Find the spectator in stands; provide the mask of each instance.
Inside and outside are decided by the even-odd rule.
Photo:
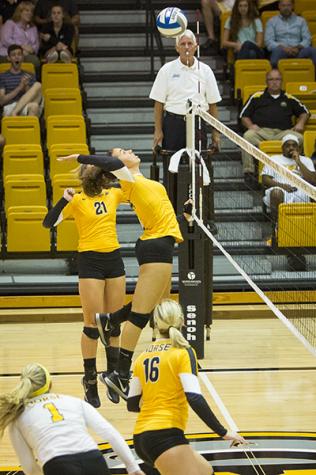
[[[44,25],[40,34],[42,41],[41,53],[48,63],[53,63],[59,60],[63,62],[68,63],[72,61],[72,56],[73,52],[71,47],[74,36],[74,27],[70,22],[65,21],[63,8],[59,5],[54,5],[51,10],[51,19],[52,21]]]
[[[309,196],[301,190],[289,184],[285,178],[269,166],[265,165],[262,171],[262,182],[265,188],[265,192],[263,200],[268,209],[271,213],[272,231],[272,238],[268,239],[267,244],[271,245],[272,241],[276,239],[277,233],[278,208],[281,203],[306,203],[310,201]],[[316,185],[316,173],[313,161],[309,158],[304,156],[300,156],[299,151],[299,140],[296,135],[291,133],[284,136],[282,140],[282,155],[275,155],[271,157],[271,160],[305,179],[309,183]]]
[[[6,116],[28,115],[33,116],[40,116],[41,112],[41,105],[42,99],[41,88],[41,84],[37,82],[35,76],[23,71],[21,67],[23,60],[23,48],[19,45],[11,45],[8,49],[8,58],[11,63],[11,66],[9,70],[0,75],[0,105],[3,106],[3,115]]]
[[[197,48],[196,38],[191,30],[187,30],[176,38],[176,50],[180,57],[166,64],[159,70],[150,93],[150,98],[155,101],[154,110],[155,121],[154,146],[161,143],[164,149],[175,151],[186,147],[186,128],[184,119],[188,99],[201,104],[202,108],[217,118],[218,113],[216,104],[221,98],[213,71],[208,66],[201,62],[199,64],[194,55]],[[207,145],[206,123],[202,122],[201,138],[203,150]],[[214,129],[212,133],[212,144],[214,149],[218,149],[220,136],[218,132]],[[201,92],[199,92],[199,76],[201,79],[200,84]]]
[[[215,19],[220,17],[221,13],[227,11],[231,11],[236,0],[201,0],[201,5],[205,26],[207,33],[208,37],[206,43],[202,44],[201,47],[202,49],[206,49],[211,47],[217,44],[217,41],[215,37],[214,23]]]
[[[316,48],[311,47],[311,35],[306,20],[302,17],[296,15],[293,11],[293,0],[280,0],[279,5],[280,14],[273,17],[267,22],[265,30],[265,44],[268,50],[271,54],[270,60],[273,67],[277,67],[278,61],[284,58],[311,58],[316,65]]]
[[[1,40],[2,46],[0,50],[0,56],[6,56],[8,47],[13,44],[21,45],[23,52],[25,61],[33,63],[37,71],[39,72],[40,62],[37,55],[39,48],[39,37],[37,28],[33,23],[33,19],[34,5],[29,1],[22,1],[17,7],[12,18],[6,21],[1,30]]]
[[[235,59],[259,59],[264,58],[264,52],[262,48],[263,44],[263,28],[262,23],[258,15],[255,5],[252,0],[237,0],[234,5],[232,11],[232,15],[227,20],[224,27],[223,43],[223,47],[229,48],[233,48]]]
[[[80,17],[78,8],[76,0],[38,0],[35,9],[35,19],[36,23],[42,32],[43,26],[51,21],[50,14],[51,10],[53,6],[58,5],[62,6],[65,14],[69,17],[71,22],[74,27],[75,31],[75,36],[74,40],[76,48],[78,44]]]
[[[288,184],[286,179],[270,167],[265,166],[262,172],[263,178],[263,184],[269,188],[265,191],[264,202],[271,213],[272,232],[271,236],[266,241],[267,246],[275,245],[277,241],[278,208],[281,203],[308,203],[310,200],[309,196],[302,190]],[[316,185],[316,177],[315,166],[311,159],[299,155],[299,143],[297,138],[293,134],[289,134],[283,138],[282,155],[278,155],[271,157],[276,163],[285,167],[297,174],[313,185]],[[286,251],[289,270],[302,271],[307,271],[307,266],[305,256],[303,255],[304,249],[300,247]]]
[[[273,69],[267,73],[266,80],[267,87],[264,91],[260,91],[252,95],[242,110],[240,115],[242,124],[247,130],[244,134],[244,138],[257,147],[262,140],[280,140],[290,132],[298,138],[301,144],[303,131],[310,114],[306,107],[298,100],[281,89],[282,77],[280,72],[276,69]],[[244,151],[242,153],[243,170],[246,184],[252,188],[256,188],[258,183],[256,175],[256,170],[255,163],[251,155]],[[296,124],[293,127],[292,117],[297,116]]]
[[[14,13],[17,6],[22,0],[0,0],[0,26],[13,16]]]

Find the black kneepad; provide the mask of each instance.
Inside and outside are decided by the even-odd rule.
[[[149,313],[144,314],[135,312],[132,311],[129,316],[128,321],[135,325],[137,327],[141,329],[145,328],[150,318],[151,314]]]
[[[121,333],[121,325],[118,323],[112,321],[111,324],[111,329],[110,336],[113,337],[119,337]]]
[[[96,340],[99,338],[99,333],[97,328],[93,327],[88,327],[84,326],[83,328],[83,332],[87,337],[91,339]]]

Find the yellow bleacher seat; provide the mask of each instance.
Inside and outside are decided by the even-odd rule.
[[[241,94],[245,85],[252,85],[263,84],[266,80],[266,76],[267,72],[271,70],[271,65],[269,61],[262,59],[257,60],[239,60],[235,61],[235,92],[234,97],[236,98],[241,97]]]
[[[82,100],[80,90],[77,88],[53,88],[51,89],[46,89],[44,95],[44,101],[45,105],[44,110],[45,120],[52,115],[82,115]]]
[[[252,95],[257,92],[262,91],[264,91],[266,87],[266,86],[264,83],[260,85],[245,85],[243,88],[241,96],[244,104],[247,102],[251,95]]]
[[[311,10],[303,11],[302,16],[304,17],[308,24],[308,27],[310,31],[311,35],[312,35],[316,34],[316,13],[315,6],[316,8],[316,4],[314,1],[314,10]]]
[[[311,59],[292,58],[294,59],[283,59],[279,60],[278,64],[278,68],[282,74],[283,82],[283,89],[285,89],[288,82],[313,82],[315,79],[315,70],[313,62]]]
[[[259,143],[259,149],[263,151],[265,153],[270,156],[280,154],[282,154],[282,141],[278,140],[271,140],[267,141],[263,141]],[[264,164],[263,163],[259,161],[258,166],[258,180],[260,184],[262,182],[262,178],[261,173],[264,166]]]
[[[52,64],[44,64],[42,68],[42,90],[45,91],[49,88],[79,88],[79,80],[78,69],[77,64],[73,63],[65,64],[57,63]]]
[[[33,63],[23,62],[21,66],[22,70],[23,70],[31,74],[35,75],[35,68]],[[10,69],[11,65],[10,63],[0,63],[0,74]]]
[[[315,231],[316,227],[316,203],[300,203],[284,204],[284,203],[278,206],[278,233],[277,238],[279,247],[316,247],[316,235]]]
[[[275,16],[279,14],[279,11],[277,10],[268,10],[261,13],[261,20],[263,25],[263,29],[265,29],[266,24],[268,20]]]
[[[304,11],[313,10],[315,9],[315,0],[295,0],[294,7],[295,13],[299,14],[301,15]]]
[[[304,149],[304,155],[308,157],[311,157],[315,149],[316,134],[316,130],[309,130],[304,132],[304,139],[303,143]]]
[[[75,153],[85,154],[89,154],[89,150],[87,144],[59,144],[55,145],[52,145],[49,150],[49,163],[50,175],[51,179],[57,174],[61,174],[68,173],[75,169],[79,165],[74,161],[57,161],[58,157],[69,155]]]
[[[6,144],[24,144],[40,144],[40,130],[39,121],[37,117],[30,116],[26,117],[6,117],[8,116],[2,118],[2,133],[6,140]]]
[[[305,128],[305,132],[308,131],[316,131],[316,110],[310,110],[310,116],[307,123],[306,122]]]
[[[316,109],[316,82],[305,82],[299,81],[301,82],[286,82],[286,92],[294,96],[298,99],[309,109]]]
[[[76,251],[78,246],[78,232],[73,218],[68,218],[62,221],[57,227],[56,232],[56,251]]]
[[[57,251],[73,251],[77,250],[78,240],[78,234],[74,219],[72,218],[68,218],[61,222],[56,228],[57,237],[56,240],[56,247]],[[53,202],[56,203],[62,196],[65,189],[69,187],[74,188],[77,192],[81,191],[81,184],[79,179],[72,174],[59,174],[54,176],[52,180],[53,194]]]
[[[77,192],[81,191],[81,183],[79,179],[75,174],[71,173],[63,173],[61,174],[57,174],[52,177],[53,202],[56,203],[62,196],[65,189],[70,187],[75,189]],[[75,165],[76,167],[76,162]]]
[[[7,252],[49,252],[51,247],[50,240],[50,230],[46,229],[42,226],[42,222],[47,212],[46,206],[12,206],[8,209],[7,216]]]
[[[51,145],[55,144],[74,143],[81,143],[86,144],[86,129],[84,119],[82,116],[69,116],[56,115],[48,117],[47,122],[47,148],[49,149]]]
[[[4,180],[5,200],[5,210],[7,211],[10,206],[46,206],[46,188],[43,175],[35,174],[26,174],[24,175],[7,175]]]
[[[17,175],[20,174],[44,174],[43,153],[40,145],[31,144],[29,145],[5,145],[3,152],[3,173],[4,177],[11,174]]]

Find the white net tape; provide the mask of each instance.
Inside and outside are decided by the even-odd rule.
[[[273,169],[279,174],[283,176],[287,179],[289,184],[292,184],[304,191],[312,199],[316,200],[316,188],[312,185],[308,183],[302,178],[293,172],[271,160],[271,157],[256,147],[218,120],[198,107],[196,110],[197,114],[213,127],[250,154],[261,162]]]

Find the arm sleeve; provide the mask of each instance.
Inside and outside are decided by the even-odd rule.
[[[269,51],[279,46],[279,44],[275,39],[275,25],[274,27],[275,20],[276,19],[272,18],[271,19],[267,21],[265,29],[264,38],[265,45]]]
[[[293,112],[296,117],[298,117],[302,114],[304,113],[309,114],[309,111],[306,106],[301,103],[298,99],[292,96]]]
[[[309,47],[311,44],[311,35],[306,21],[304,18],[300,18],[301,22],[301,39],[300,44],[304,47]]]
[[[185,392],[187,400],[190,406],[205,424],[215,432],[222,437],[222,436],[226,435],[227,431],[218,420],[205,399],[202,394],[193,393],[189,392]]]
[[[260,32],[259,33],[263,32],[263,26],[262,22],[260,18],[256,18],[255,21],[255,28],[256,32]]]
[[[167,91],[168,83],[167,72],[166,67],[163,66],[158,72],[158,73],[151,89],[149,97],[154,100],[159,102],[165,104],[165,103],[167,99]]]
[[[19,430],[14,423],[9,426],[9,436],[11,440],[12,445],[17,455],[22,468],[25,475],[38,475],[42,474],[42,471],[37,463],[35,459],[32,451],[28,444],[27,444]]]
[[[14,22],[11,20],[7,20],[1,28],[1,42],[4,47],[7,48],[12,44],[16,43],[14,40],[13,30],[14,26]]]
[[[39,50],[39,36],[38,31],[36,26],[35,25],[32,29],[31,44],[32,47],[34,51],[34,54],[37,54]]]
[[[205,424],[220,436],[224,436],[227,431],[221,424],[216,417],[207,403],[201,392],[201,390],[198,378],[198,371],[196,355],[194,351],[190,346],[181,358],[179,366],[179,377],[189,405]]]
[[[69,202],[63,197],[56,203],[56,204],[53,208],[49,210],[43,221],[43,226],[46,228],[50,228],[54,226],[59,222],[61,221],[60,216],[62,211]]]
[[[79,155],[77,161],[82,164],[89,164],[94,165],[106,171],[110,171],[111,165],[112,163],[116,164],[118,159],[109,155],[98,156],[96,155]],[[122,162],[122,166],[123,168],[123,164]]]
[[[123,438],[119,432],[107,421],[99,414],[97,410],[83,400],[82,403],[84,418],[88,427],[94,430],[98,435],[104,439],[109,441],[113,449],[118,455],[121,459],[125,465],[128,472],[133,472],[139,470],[139,467],[134,458],[128,446]]]
[[[127,403],[127,408],[129,412],[140,412],[140,402],[142,394],[142,390],[141,383],[139,379],[139,378],[134,376],[131,381],[130,386]]]
[[[254,102],[255,100],[253,96],[250,96],[249,100],[247,102],[244,107],[241,111],[240,116],[240,118],[245,117],[249,117],[250,119],[254,111]]]

